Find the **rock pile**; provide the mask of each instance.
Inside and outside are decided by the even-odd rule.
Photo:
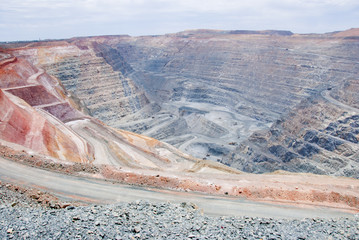
[[[141,239],[358,239],[359,232],[358,219],[349,219],[345,218],[335,219],[324,219],[314,218],[297,220],[249,217],[225,217],[204,215],[194,204],[188,203],[175,204],[169,203],[152,203],[145,201],[138,201],[130,203],[119,203],[111,205],[69,206],[64,209],[55,209],[40,207],[11,206],[11,199],[2,199],[0,207],[0,239],[7,239]]]

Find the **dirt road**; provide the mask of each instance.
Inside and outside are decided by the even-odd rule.
[[[330,91],[326,90],[322,92],[321,93],[321,94],[325,99],[331,103],[340,107],[348,111],[355,112],[355,113],[359,113],[359,109],[355,108],[338,101],[339,100],[334,99],[331,95],[330,97]]]
[[[281,218],[305,218],[320,217],[324,218],[341,217],[346,217],[353,218],[354,214],[343,212],[335,209],[312,207],[314,208],[305,208],[248,201],[240,198],[213,196],[203,194],[144,188],[120,184],[97,179],[83,177],[66,175],[31,167],[0,158],[0,180],[39,188],[51,192],[61,198],[68,199],[82,200],[97,203],[102,203],[125,202],[140,200],[148,200],[154,202],[161,202],[165,201],[176,202],[190,202],[194,203],[207,214],[220,215],[251,216]]]

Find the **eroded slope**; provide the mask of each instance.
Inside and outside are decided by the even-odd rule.
[[[325,130],[330,124],[336,124],[348,118],[355,118],[357,103],[357,73],[359,69],[359,44],[356,37],[357,31],[353,30],[332,34],[299,35],[281,31],[189,31],[161,36],[134,37],[120,36],[76,38],[65,41],[23,44],[14,51],[16,56],[28,59],[37,66],[59,79],[71,106],[67,109],[67,103],[58,102],[48,106],[49,96],[42,96],[32,102],[65,122],[77,119],[70,110],[75,107],[84,111],[112,126],[139,133],[167,142],[196,157],[222,162],[246,171],[263,172],[281,169],[350,176],[357,177],[356,166],[356,157],[358,133],[351,120],[332,133]],[[8,91],[19,96],[28,96],[34,86],[28,86],[29,91],[14,89]],[[28,72],[20,73],[31,80],[37,70],[29,68]],[[43,84],[44,88],[57,98],[57,93]],[[289,138],[305,145],[289,145]],[[249,155],[242,149],[247,147],[253,151],[253,155]],[[39,78],[47,75],[38,72]]]
[[[81,96],[73,96],[70,90],[65,90],[62,83],[56,77],[49,75],[43,67],[48,67],[59,62],[60,66],[70,67],[70,71],[80,71],[82,77],[70,80],[74,83],[87,87],[94,83],[90,80],[96,78],[92,73],[100,66],[105,75],[96,75],[104,77],[104,82],[99,81],[97,85],[108,87],[109,92],[120,90],[121,94],[125,92],[121,80],[127,81],[115,72],[114,73],[104,59],[97,56],[92,50],[86,51],[77,46],[62,42],[53,43],[33,46],[31,44],[14,49],[2,50],[1,60],[0,103],[1,131],[0,139],[3,145],[12,148],[20,149],[24,152],[40,154],[69,162],[80,162],[113,167],[123,167],[130,171],[137,169],[145,169],[168,172],[194,172],[207,169],[215,169],[221,172],[240,172],[217,163],[199,164],[202,160],[197,159],[183,153],[169,145],[148,137],[120,130],[114,129],[90,116],[86,115],[86,109],[93,113],[95,108],[91,103],[84,105],[89,100],[101,106],[117,106],[112,102],[107,102],[108,92],[103,92],[104,88],[98,89],[94,86],[99,95],[92,96],[87,93],[87,99],[79,99]],[[125,97],[115,101],[124,101],[125,108],[114,109],[113,114],[131,112],[131,101]],[[73,65],[63,60],[70,56],[74,58],[76,54],[80,65]],[[106,81],[107,77],[111,83],[107,86]],[[87,61],[91,61],[91,64],[83,64]],[[57,70],[51,68],[49,72]],[[88,67],[92,71],[85,71]],[[101,95],[104,99],[98,100]],[[129,98],[134,97],[131,93]]]
[[[292,171],[306,171],[327,174],[336,174],[357,177],[356,169],[355,154],[357,143],[349,141],[353,154],[339,154],[324,148],[325,157],[321,160],[312,154],[299,154],[292,150],[287,154],[283,163],[274,146],[288,148],[288,143],[271,139],[269,145],[264,149],[256,148],[255,153],[261,155],[261,151],[269,152],[267,157],[245,167],[248,157],[239,156],[237,147],[246,141],[255,131],[267,131],[276,120],[284,118],[293,111],[301,103],[320,96],[326,89],[334,89],[330,94],[333,98],[355,107],[359,98],[356,89],[359,66],[359,46],[355,29],[340,33],[317,35],[299,35],[273,31],[266,32],[244,31],[190,31],[162,36],[134,37],[127,36],[107,38],[97,45],[104,49],[107,61],[112,67],[131,79],[144,90],[150,103],[134,112],[121,117],[113,126],[148,135],[172,144],[180,149],[197,157],[220,161],[246,171],[271,171],[277,169],[286,169]],[[343,108],[343,105],[338,105],[326,100],[316,111],[307,111],[305,117],[312,125],[325,108]],[[322,131],[326,127],[315,125],[309,127],[301,117],[295,125],[308,131]],[[334,122],[340,121],[339,115],[328,113],[327,118]],[[339,167],[331,159],[338,158],[344,163]],[[303,133],[296,133],[292,138],[302,138]],[[353,135],[357,140],[358,136],[353,128]],[[298,162],[286,163],[295,158]],[[323,161],[328,161],[323,168]],[[292,124],[287,119],[287,125]]]

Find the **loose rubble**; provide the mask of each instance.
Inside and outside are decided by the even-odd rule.
[[[15,207],[47,208],[54,209],[65,208],[71,206],[78,206],[86,204],[79,202],[73,202],[75,201],[69,202],[63,201],[55,196],[47,192],[42,191],[38,189],[15,185],[10,183],[5,183],[0,181],[0,205]]]
[[[0,218],[0,239],[7,239],[359,239],[359,218],[351,219],[346,218],[330,219],[309,218],[297,220],[250,217],[231,217],[209,216],[202,213],[195,204],[184,202],[180,204],[168,203],[153,203],[145,201],[138,201],[130,203],[120,203],[108,205],[99,205],[79,206],[69,205],[65,208],[54,209],[49,206],[31,204],[35,199],[18,198],[17,193],[11,195],[11,190],[4,190],[2,186],[1,193]],[[11,206],[15,199],[23,203]]]

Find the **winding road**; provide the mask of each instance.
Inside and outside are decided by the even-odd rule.
[[[344,217],[353,218],[355,214],[343,212],[335,209],[326,208],[322,207],[302,208],[291,206],[270,204],[250,201],[239,198],[230,197],[212,196],[203,194],[173,191],[138,187],[120,184],[98,179],[68,175],[44,170],[20,164],[0,157],[0,180],[13,183],[41,189],[52,193],[62,199],[68,200],[70,199],[98,203],[128,202],[139,200],[147,200],[153,202],[159,202],[168,201],[177,203],[184,202],[190,202],[194,203],[207,214],[214,215],[271,217],[274,218],[306,218],[319,217],[323,218]]]
[[[338,106],[348,111],[353,111],[351,112],[359,113],[359,109],[355,108],[338,101],[332,97],[330,95],[330,91],[328,90],[326,90],[321,92],[322,97],[323,97],[328,101],[333,104]]]

